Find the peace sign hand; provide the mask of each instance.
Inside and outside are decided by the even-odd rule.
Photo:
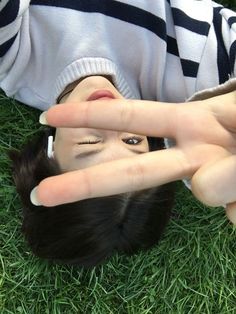
[[[46,206],[50,206],[90,198],[143,189],[188,177],[191,178],[193,192],[197,198],[207,204],[215,206],[225,204],[230,204],[236,202],[235,182],[236,120],[236,107],[235,92],[202,101],[197,101],[189,103],[175,104],[136,100],[99,100],[91,102],[61,104],[53,107],[42,115],[52,127],[88,127],[130,132],[157,137],[168,137],[176,140],[176,146],[166,150],[151,152],[130,158],[118,160],[48,178],[42,181],[35,192],[40,203]],[[233,212],[234,205],[230,205],[228,211]]]

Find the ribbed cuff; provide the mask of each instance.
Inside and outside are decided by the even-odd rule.
[[[126,98],[132,99],[136,99],[140,98],[137,91],[132,90],[123,76],[116,65],[111,61],[107,59],[101,58],[84,58],[77,60],[66,67],[60,74],[56,80],[53,91],[52,95],[53,99],[52,102],[55,102],[56,100],[66,87],[68,85],[83,77],[87,76],[98,75],[108,75],[112,77],[112,80],[115,86],[122,95]]]

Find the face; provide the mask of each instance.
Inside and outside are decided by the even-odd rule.
[[[119,132],[108,130],[104,130],[85,128],[57,128],[54,143],[54,155],[61,167],[62,171],[70,171],[84,168],[101,163],[109,161],[133,156],[142,153],[148,152],[149,150],[148,142],[146,137],[130,133]],[[102,98],[113,99],[123,99],[122,95],[120,94],[107,77],[99,76],[90,76],[78,82],[72,92],[66,97],[62,98],[60,102],[77,102],[88,101],[95,101]]]

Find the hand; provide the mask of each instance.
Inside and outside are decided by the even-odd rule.
[[[48,124],[57,127],[88,127],[109,129],[136,133],[152,136],[175,138],[176,146],[170,149],[148,153],[131,158],[115,161],[68,173],[55,177],[47,178],[40,183],[37,189],[37,197],[44,206],[49,206],[89,198],[114,194],[142,189],[163,184],[171,181],[178,180],[188,177],[192,178],[192,189],[197,198],[209,205],[214,206],[236,202],[235,181],[235,162],[236,140],[235,136],[236,128],[236,109],[235,92],[225,95],[216,97],[206,100],[180,104],[174,104],[135,100],[101,100],[93,102],[75,103],[54,106],[45,113]],[[234,205],[230,205],[228,211],[232,212]]]

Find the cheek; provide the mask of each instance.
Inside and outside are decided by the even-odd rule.
[[[66,168],[65,167],[68,162],[69,158],[70,155],[71,157],[73,147],[72,140],[72,132],[69,130],[68,130],[64,129],[66,130],[58,131],[56,133],[53,148],[55,157],[59,163],[62,168]]]
[[[59,140],[60,141],[68,141],[72,138],[73,138],[75,133],[75,129],[71,128],[60,128],[56,130],[55,139],[55,141]]]
[[[67,171],[68,167],[71,163],[71,157],[70,159],[71,154],[68,148],[64,146],[59,144],[60,145],[55,145],[54,152],[54,157],[59,164],[60,168],[63,172]]]
[[[54,150],[60,152],[60,153],[64,151],[69,149],[70,151],[73,147],[73,144],[76,143],[75,134],[74,129],[68,129],[64,128],[66,129],[58,129],[55,135],[54,146]]]

